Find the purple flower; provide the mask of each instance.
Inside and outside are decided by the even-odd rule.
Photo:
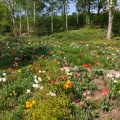
[[[81,100],[82,99],[78,98],[77,97],[76,102],[81,102]]]

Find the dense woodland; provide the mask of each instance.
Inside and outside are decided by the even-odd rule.
[[[120,35],[120,11],[118,3],[118,1],[114,0],[63,0],[1,0],[0,3],[0,34],[7,35],[17,36],[26,35],[39,35],[37,36],[49,35],[50,33],[64,31],[64,30],[79,29],[86,26],[88,27],[103,28],[107,29],[108,27],[108,32],[106,36],[107,39],[110,39],[111,30],[112,31],[114,35]],[[72,13],[72,15],[69,15],[69,6],[72,1],[76,4],[76,12]]]

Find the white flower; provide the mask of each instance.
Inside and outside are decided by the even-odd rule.
[[[3,82],[7,81],[6,80],[6,77],[2,78]]]
[[[2,80],[2,78],[0,78],[0,83]]]
[[[37,77],[35,74],[34,78],[36,79]]]
[[[85,96],[88,94],[84,93],[82,94]]]
[[[38,87],[41,89],[39,90],[43,90],[43,86]]]
[[[6,73],[3,73],[3,76],[6,76]]]
[[[42,71],[42,73],[45,73],[47,71]]]
[[[52,92],[50,92],[46,95],[55,96],[56,96],[56,94]]]
[[[39,70],[39,74],[40,73],[43,71]]]
[[[107,77],[113,77],[113,75],[111,74],[107,74]]]
[[[38,80],[41,81],[42,81],[42,78],[38,77]]]
[[[34,79],[34,82],[37,83],[38,83],[37,79]]]
[[[56,94],[52,92],[50,92],[49,95],[54,96],[56,96]]]
[[[116,78],[119,78],[120,76],[120,74],[116,73]]]
[[[89,95],[88,97],[87,95],[86,99],[90,99]]]
[[[117,83],[117,80],[114,80],[114,83]]]
[[[29,89],[28,88],[26,93],[30,93],[32,91]]]
[[[36,88],[40,87],[39,86],[38,84],[33,84],[32,86]]]

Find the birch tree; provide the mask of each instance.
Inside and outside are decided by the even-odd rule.
[[[114,8],[116,4],[116,0],[107,0],[108,3],[109,15],[108,28],[106,39],[109,40],[111,39],[111,35],[112,27],[114,12]]]
[[[11,16],[13,25],[13,31],[15,38],[17,35],[16,30],[15,17],[15,0],[4,0],[4,1],[7,5],[10,12],[11,12]]]

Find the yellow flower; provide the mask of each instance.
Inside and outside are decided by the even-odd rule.
[[[96,55],[96,58],[99,58],[99,55]]]
[[[68,89],[69,87],[70,86],[66,83],[62,85],[65,87],[63,88]]]
[[[13,90],[13,94],[16,95],[16,92],[14,91]]]
[[[21,73],[21,69],[20,69],[16,71],[19,73]]]
[[[28,106],[31,108],[33,104],[32,103]]]
[[[69,84],[70,84],[71,81],[69,80],[68,79],[66,83]]]
[[[33,105],[36,104],[35,100],[32,100],[32,103]]]
[[[10,96],[12,96],[12,93],[10,93]]]
[[[28,101],[26,101],[26,109],[33,107],[32,106],[30,102]]]
[[[120,91],[119,89],[119,93],[120,95]]]

